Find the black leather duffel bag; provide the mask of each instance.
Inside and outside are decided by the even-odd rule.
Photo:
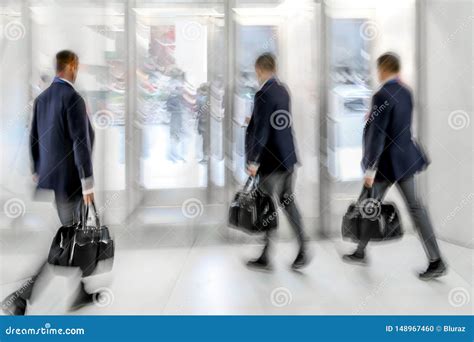
[[[343,238],[358,242],[360,239],[364,229],[367,229],[370,234],[370,241],[385,241],[402,238],[403,231],[400,220],[400,216],[397,208],[394,203],[382,202],[374,198],[371,190],[364,187],[363,191],[357,202],[351,204],[343,218],[342,225],[342,234]]]
[[[258,179],[249,177],[243,189],[237,192],[233,200],[230,205],[229,212],[229,226],[252,234],[265,232],[276,228],[278,224],[278,214],[277,209],[271,196],[263,192],[258,186]]]

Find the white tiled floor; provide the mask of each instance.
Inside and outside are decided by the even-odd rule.
[[[435,281],[423,282],[417,279],[416,272],[426,267],[424,253],[416,237],[408,235],[402,241],[383,245],[374,245],[369,249],[370,263],[367,267],[344,264],[339,255],[352,249],[352,245],[336,240],[317,241],[310,244],[315,258],[303,272],[290,271],[289,266],[295,254],[295,244],[290,242],[279,242],[274,251],[274,271],[269,274],[246,269],[245,261],[258,253],[260,247],[256,245],[217,245],[211,246],[195,245],[189,247],[117,250],[112,282],[106,284],[113,295],[113,303],[104,307],[89,305],[74,314],[266,314],[473,314],[472,250],[441,242],[441,247],[450,266],[448,275]],[[2,282],[1,294],[5,295],[16,286],[14,282]],[[5,259],[3,265],[9,264]]]

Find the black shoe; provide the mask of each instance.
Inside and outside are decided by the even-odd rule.
[[[272,267],[269,262],[267,257],[263,255],[258,258],[247,262],[247,267],[259,270],[266,271],[271,271],[272,269]]]
[[[307,253],[303,251],[300,251],[291,266],[293,270],[297,270],[302,268],[308,265],[310,260]]]
[[[419,278],[422,280],[428,280],[440,277],[446,274],[447,272],[447,268],[443,261],[440,259],[437,260],[429,263],[429,265],[426,271],[422,273],[419,274]]]
[[[91,294],[87,293],[82,284],[80,291],[80,292],[74,302],[71,306],[70,310],[73,311],[78,310],[85,306],[92,304],[93,304],[95,294]]]
[[[357,252],[357,251],[351,254],[347,254],[342,256],[343,261],[350,263],[364,265],[368,262],[367,261],[365,257],[365,253]]]
[[[17,293],[16,291],[5,298],[1,304],[3,313],[6,315],[22,316],[25,315],[27,304],[26,300],[20,297]]]

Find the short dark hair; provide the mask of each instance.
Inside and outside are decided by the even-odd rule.
[[[377,67],[383,70],[390,72],[398,73],[400,70],[401,66],[400,59],[398,55],[392,52],[387,52],[378,57],[377,62]]]
[[[59,51],[56,55],[56,72],[58,73],[64,71],[66,67],[72,63],[77,63],[79,60],[77,54],[72,51],[68,50],[61,50],[63,51]]]
[[[276,60],[275,56],[271,53],[263,53],[256,59],[255,66],[262,70],[274,72],[276,71]]]

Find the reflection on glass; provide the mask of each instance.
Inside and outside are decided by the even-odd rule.
[[[4,1],[0,2],[0,26],[3,30],[0,34],[0,50],[2,54],[2,62],[0,66],[0,159],[2,167],[0,171],[0,189],[3,196],[17,195],[29,192],[26,180],[30,180],[28,155],[29,147],[28,137],[29,133],[29,124],[31,120],[32,100],[27,96],[28,92],[27,85],[31,82],[28,78],[28,69],[24,67],[27,62],[27,51],[25,39],[21,39],[25,36],[25,17],[22,12],[22,6],[21,2]]]
[[[211,9],[205,16],[178,16],[178,8],[175,16],[169,11],[164,14],[164,9],[158,8],[150,16],[148,11],[142,8],[137,11],[136,33],[137,59],[137,106],[136,123],[141,130],[142,142],[140,171],[142,184],[148,189],[202,187],[207,187],[209,163],[214,164],[212,160],[211,141],[222,140],[222,135],[215,140],[210,129],[211,116],[214,102],[221,108],[223,101],[223,83],[222,79],[224,64],[220,73],[215,72],[216,65],[212,65],[216,33],[216,19],[209,14],[220,15]],[[214,109],[221,119],[224,112]],[[218,98],[217,104],[213,98]]]
[[[329,61],[330,65],[328,131],[328,151],[329,171],[334,178],[343,181],[356,180],[362,176],[360,165],[362,154],[362,135],[364,123],[364,117],[369,108],[371,91],[369,87],[370,72],[369,68],[370,62],[368,41],[363,39],[359,32],[365,20],[361,19],[329,19]]]

